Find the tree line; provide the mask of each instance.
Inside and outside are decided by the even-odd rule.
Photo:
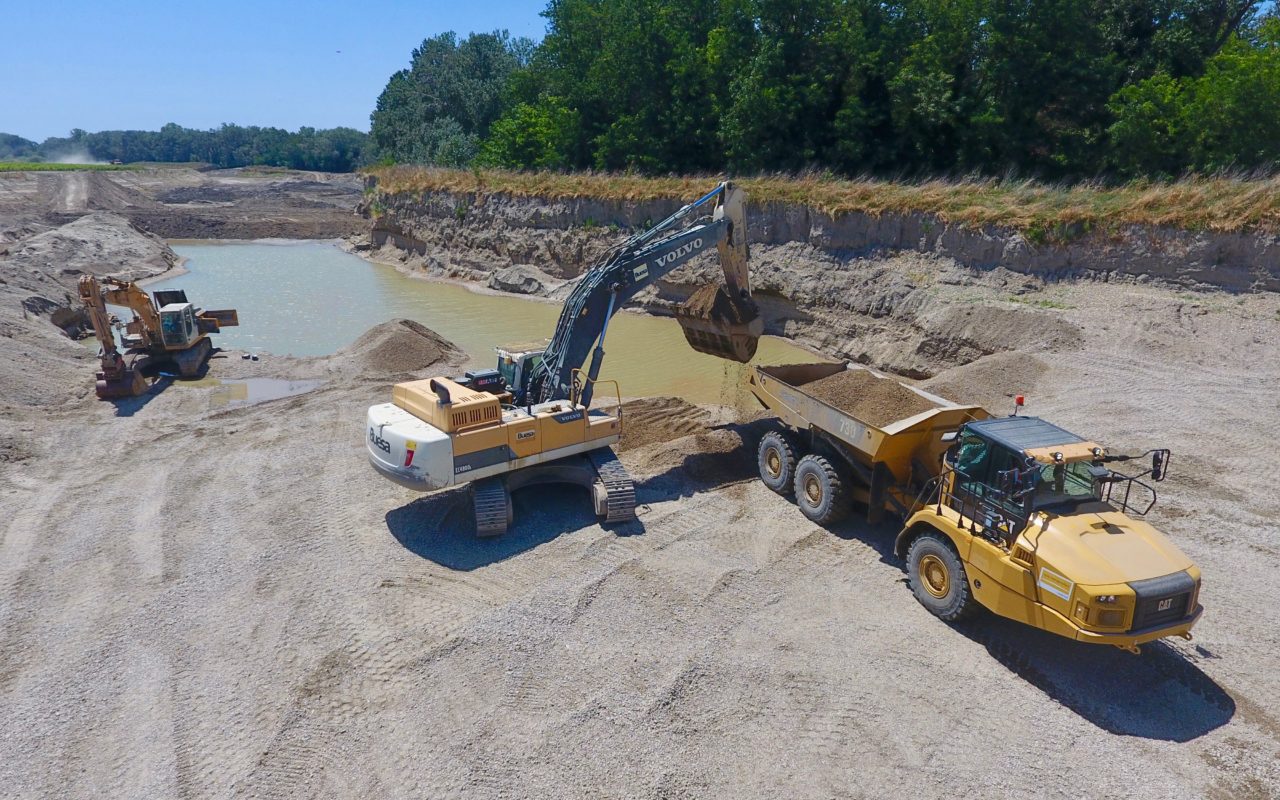
[[[599,0],[549,0],[546,37],[539,44],[501,32],[431,37],[413,52],[410,67],[392,75],[371,116],[372,157],[402,163],[567,170],[592,169],[664,173],[826,170],[845,175],[1010,174],[1059,179],[1177,175],[1189,171],[1274,168],[1280,150],[1280,22],[1273,6],[1254,0]]]
[[[201,162],[224,168],[260,165],[319,171],[349,172],[367,163],[369,147],[368,135],[352,128],[316,129],[302,126],[295,132],[277,128],[226,124],[211,130],[189,129],[170,123],[155,131],[119,130],[90,133],[76,128],[68,137],[51,137],[38,144],[11,134],[0,134],[0,160],[49,161],[70,158],[125,162]]]

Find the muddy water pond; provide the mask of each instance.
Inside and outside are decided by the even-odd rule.
[[[310,356],[329,354],[349,344],[371,326],[401,316],[421,322],[467,351],[473,367],[492,367],[495,345],[543,340],[552,334],[559,314],[560,304],[508,296],[482,294],[454,284],[409,278],[392,267],[368,262],[327,242],[174,243],[174,250],[187,259],[187,274],[158,282],[148,288],[183,288],[194,303],[205,308],[237,308],[241,327],[224,329],[214,341],[225,350]],[[611,323],[605,345],[607,355],[601,378],[617,380],[624,396],[676,395],[694,402],[745,404],[751,399],[740,389],[741,366],[690,350],[675,320],[621,312]],[[820,360],[811,353],[779,338],[763,337],[755,361],[775,364]]]

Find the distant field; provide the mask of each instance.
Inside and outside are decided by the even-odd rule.
[[[1020,230],[1033,242],[1069,239],[1096,230],[1115,230],[1128,225],[1168,226],[1196,230],[1232,231],[1251,230],[1271,232],[1280,230],[1280,179],[1192,178],[1167,183],[1143,182],[1114,186],[1095,184],[1056,185],[1024,181],[966,179],[895,182],[870,179],[844,180],[814,175],[798,177],[772,176],[736,179],[753,201],[803,204],[835,216],[847,213],[927,213],[947,222],[978,227],[995,226]],[[693,199],[712,186],[719,176],[644,177],[618,174],[478,171],[396,166],[369,169],[382,191],[393,193],[438,190],[461,192],[500,192],[514,195],[556,198],[590,197],[634,201],[663,198]]]
[[[127,170],[137,168],[131,165],[95,164],[78,164],[39,162],[0,162],[0,172],[37,171],[79,171],[83,170],[108,171]]]

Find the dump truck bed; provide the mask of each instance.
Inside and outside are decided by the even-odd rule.
[[[860,366],[846,363],[815,363],[753,367],[748,376],[748,387],[762,405],[791,427],[801,431],[818,430],[848,447],[852,455],[870,467],[882,463],[898,482],[905,483],[910,479],[913,458],[936,474],[938,456],[947,447],[941,440],[942,434],[957,430],[967,420],[988,418],[989,414],[979,406],[956,404]],[[805,387],[847,370],[863,370],[878,380],[891,381],[902,389],[931,403],[934,407],[879,425],[856,413],[856,408],[839,408],[814,396]]]

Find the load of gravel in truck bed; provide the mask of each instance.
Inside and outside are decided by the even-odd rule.
[[[860,421],[877,427],[881,427],[939,406],[894,380],[879,377],[864,369],[851,369],[805,384],[803,390],[816,398],[833,406]]]

